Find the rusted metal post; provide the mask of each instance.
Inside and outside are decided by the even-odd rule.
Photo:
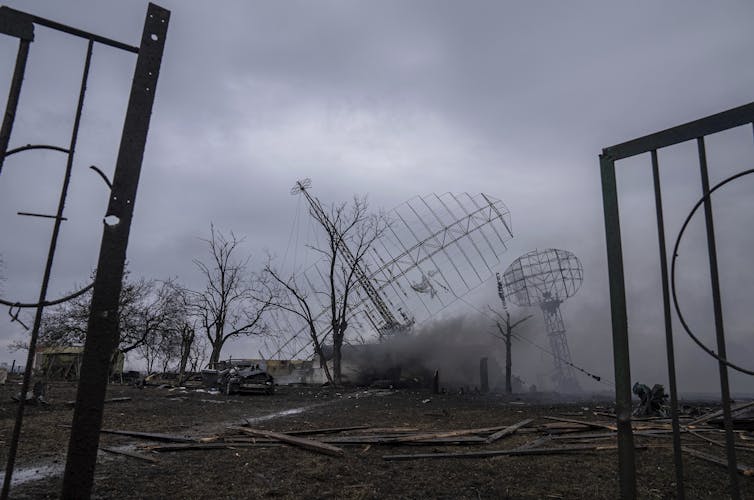
[[[168,25],[170,11],[150,3],[148,8],[133,80],[110,197],[103,228],[103,233],[95,280],[86,340],[83,356],[62,490],[61,498],[90,498],[92,490],[98,445],[111,358],[118,344],[118,309],[129,234],[143,156]]]
[[[611,312],[616,398],[616,415],[618,436],[620,496],[624,499],[636,499],[636,482],[634,448],[634,442],[631,424],[632,405],[631,400],[631,384],[625,287],[619,217],[618,200],[614,160],[604,153],[600,157],[601,176],[605,225]]]

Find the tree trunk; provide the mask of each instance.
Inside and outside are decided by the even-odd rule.
[[[333,332],[333,379],[335,385],[340,385],[342,381],[342,372],[341,368],[342,354],[342,346],[344,338],[344,333],[342,332],[337,333]]]
[[[220,356],[224,341],[220,340],[212,344],[212,349],[210,358],[209,362],[211,366],[216,363],[220,360]]]
[[[510,316],[511,315],[507,314],[506,321],[506,332],[505,336],[506,356],[506,393],[511,395],[512,391],[512,383],[511,379],[512,373],[511,340],[511,333]]]
[[[179,365],[179,369],[178,380],[179,385],[182,385],[185,380],[185,374],[189,356],[190,352],[190,345],[186,346],[185,342],[182,347]]]
[[[195,338],[195,331],[193,331],[184,325],[181,331],[180,357],[179,362],[179,368],[178,381],[179,385],[183,384],[185,380],[186,366],[187,366]]]
[[[323,369],[325,373],[326,378],[329,383],[334,385],[333,377],[332,376],[327,365],[327,361],[319,343],[315,340],[314,342],[315,354],[319,357],[320,365]]]

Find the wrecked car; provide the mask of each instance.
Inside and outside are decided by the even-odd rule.
[[[268,373],[264,362],[244,360],[229,360],[216,363],[201,371],[205,387],[209,389],[216,389],[227,395],[240,393],[261,394],[273,394],[275,389],[274,378]]]

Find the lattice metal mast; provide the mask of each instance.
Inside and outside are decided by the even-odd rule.
[[[519,305],[530,306],[538,305],[543,313],[548,338],[554,361],[553,379],[559,389],[565,391],[580,390],[573,367],[565,333],[565,327],[559,305],[567,298],[576,293],[583,279],[583,270],[579,261],[571,252],[555,249],[529,252],[515,260],[504,273],[504,281],[510,298]]]
[[[292,190],[292,194],[302,193],[305,197],[311,209],[319,220],[323,221],[330,233],[336,235],[336,245],[347,264],[353,268],[358,282],[381,317],[385,324],[382,328],[386,330],[403,327],[405,325],[398,321],[357,261],[344,239],[322,208],[318,200],[310,195],[307,190],[311,186],[311,182],[308,178],[303,180],[298,181]]]

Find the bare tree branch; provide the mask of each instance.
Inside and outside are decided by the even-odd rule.
[[[239,257],[240,246],[243,241],[232,232],[227,236],[211,225],[210,230],[210,238],[202,240],[209,246],[209,256],[208,263],[195,258],[194,262],[203,278],[205,283],[204,289],[191,292],[191,301],[195,316],[211,347],[210,363],[219,361],[222,348],[228,339],[245,335],[261,335],[267,333],[268,328],[264,320],[265,313],[273,307],[271,298],[264,298],[266,276],[249,272],[248,267],[251,256]]]

